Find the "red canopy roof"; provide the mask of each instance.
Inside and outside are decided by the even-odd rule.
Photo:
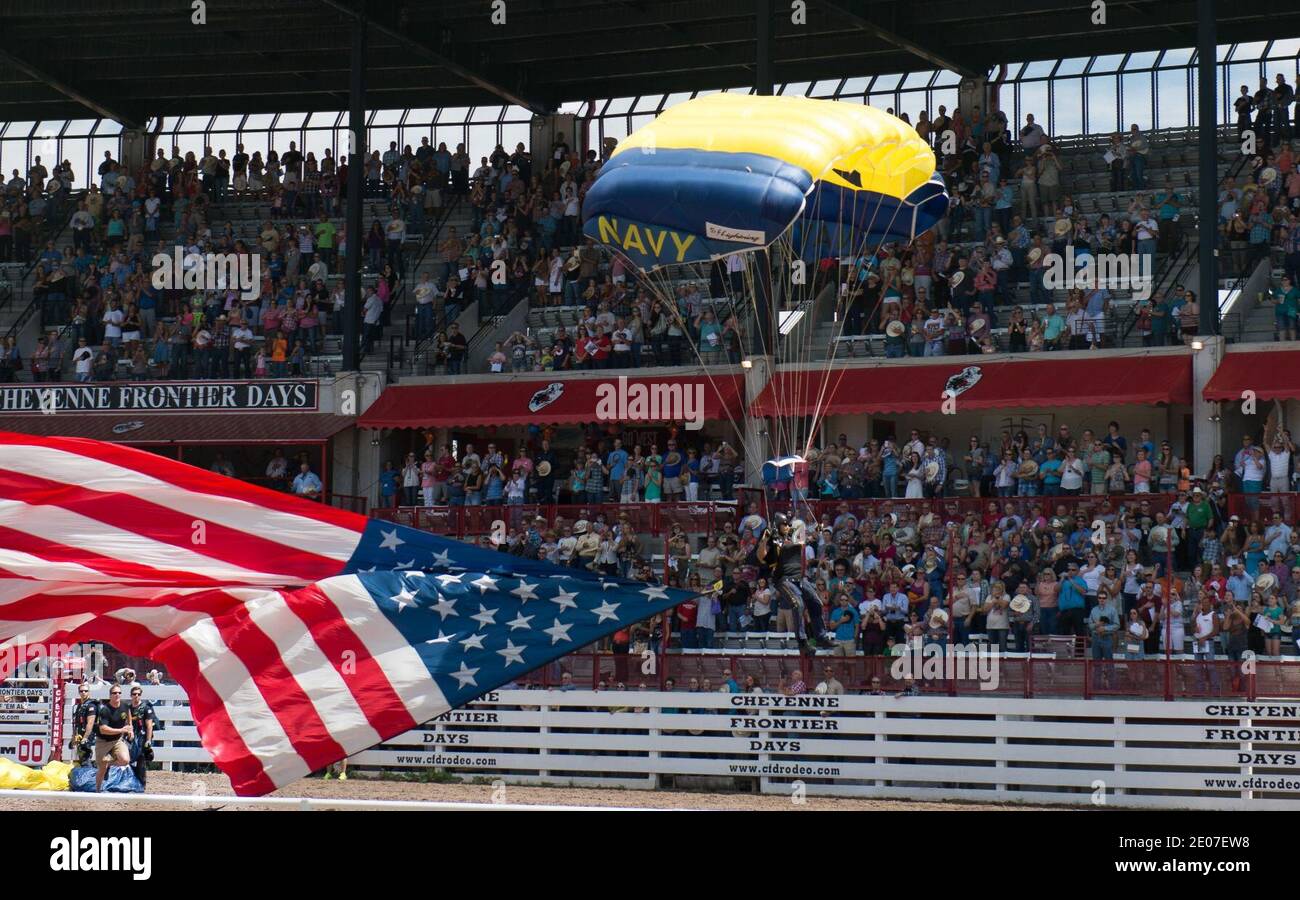
[[[1283,351],[1245,352],[1226,353],[1218,368],[1203,390],[1203,398],[1208,401],[1236,401],[1242,399],[1243,392],[1252,390],[1258,399],[1300,399],[1300,350]]]
[[[772,416],[861,413],[941,412],[946,390],[954,391],[957,409],[1032,408],[1089,405],[1191,403],[1191,364],[1189,354],[1157,354],[1130,356],[1099,354],[1067,359],[1048,352],[1028,361],[971,359],[922,365],[887,363],[878,366],[778,372],[750,408],[753,415]]]
[[[389,386],[361,417],[358,424],[367,428],[419,428],[546,423],[568,424],[590,422],[603,418],[628,422],[681,421],[692,417],[701,403],[703,420],[738,418],[742,415],[743,376],[731,374],[653,377],[610,376],[606,377],[511,380],[507,378],[477,382]]]

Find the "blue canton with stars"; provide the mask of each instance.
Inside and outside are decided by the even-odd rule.
[[[475,546],[400,525],[371,520],[343,574],[356,574],[384,615],[418,653],[451,706],[458,707],[549,662],[630,625],[671,608],[694,595],[689,592],[523,558]]]

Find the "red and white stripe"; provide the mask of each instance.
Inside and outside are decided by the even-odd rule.
[[[354,551],[367,520],[363,517],[303,501],[143,452],[89,441],[0,433],[0,665],[13,657],[2,652],[18,644],[103,640],[127,653],[157,659],[186,689],[204,745],[241,795],[261,795],[428,720],[450,708],[415,651],[382,614],[356,576],[335,576]]]

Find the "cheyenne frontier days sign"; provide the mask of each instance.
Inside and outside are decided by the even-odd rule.
[[[147,412],[196,412],[222,410],[267,411],[315,411],[318,407],[318,384],[314,379],[260,382],[195,382],[87,385],[17,385],[0,388],[0,413],[47,413],[77,412],[86,413],[134,411]]]

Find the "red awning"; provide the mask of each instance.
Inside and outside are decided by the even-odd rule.
[[[1026,361],[987,361],[979,359],[920,365],[889,363],[870,367],[778,372],[750,408],[753,415],[772,416],[861,413],[897,414],[919,412],[941,412],[946,389],[955,391],[957,409],[1029,408],[1131,404],[1191,403],[1191,360],[1187,353],[1129,356],[1099,354],[1065,359],[1047,352],[1042,358]]]
[[[1257,399],[1300,399],[1300,350],[1227,353],[1203,390],[1203,398],[1208,401],[1241,401],[1244,391],[1253,391]]]
[[[681,421],[694,418],[701,403],[703,420],[739,418],[742,413],[743,376],[726,374],[718,375],[564,378],[521,380],[501,379],[470,382],[389,386],[361,417],[358,424],[367,428],[445,428],[487,425],[590,423],[599,419],[628,422]]]
[[[118,443],[147,445],[174,444],[323,443],[342,430],[354,424],[356,418],[328,413],[250,413],[239,411],[205,414],[137,414],[127,411],[115,414],[76,415],[71,413],[29,416],[7,416],[2,420],[5,430],[33,435],[87,438]]]

